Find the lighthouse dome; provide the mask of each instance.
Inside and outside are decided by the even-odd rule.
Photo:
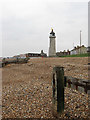
[[[55,33],[53,32],[53,28],[51,32],[50,31],[50,36],[55,36]]]

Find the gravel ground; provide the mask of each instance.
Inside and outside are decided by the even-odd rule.
[[[3,68],[1,68],[0,69],[2,69],[2,77],[3,75],[2,84],[2,118],[51,118],[55,118],[52,114],[52,75],[53,67],[56,65],[60,65],[64,67],[65,75],[75,77],[84,79],[88,79],[88,58],[38,58],[35,59],[30,59],[30,61],[26,64],[15,64],[9,65]],[[60,117],[61,118],[65,118],[70,119],[74,118],[77,119],[84,118],[88,119],[87,117],[89,116],[88,99],[88,95],[83,93],[79,93],[78,91],[70,89],[71,88],[65,88],[65,107],[64,111]]]

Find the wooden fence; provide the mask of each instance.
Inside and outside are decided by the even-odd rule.
[[[84,93],[88,94],[89,98],[90,96],[90,80],[87,80],[75,78],[68,76],[64,76],[64,68],[62,67],[57,66],[53,68],[53,75],[52,84],[53,94],[52,92],[53,96],[52,103],[53,103],[52,108],[53,115],[57,115],[57,118],[64,110],[64,87],[68,87],[74,89],[75,89],[80,92],[84,92]]]
[[[88,94],[90,93],[90,81],[88,80],[76,78],[68,76],[64,76],[64,86],[67,87],[75,89],[80,92],[82,92]]]

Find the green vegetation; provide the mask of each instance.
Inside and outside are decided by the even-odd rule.
[[[67,55],[61,57],[90,57],[90,53],[86,53],[84,54],[71,55]]]

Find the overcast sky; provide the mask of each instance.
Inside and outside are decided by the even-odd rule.
[[[57,52],[60,51],[69,49],[73,49],[73,44],[75,46],[80,44],[80,30],[82,30],[82,43],[86,46],[88,46],[88,2],[89,1],[85,0],[87,2],[82,1],[78,2],[62,2],[59,0],[4,0],[1,2],[0,19],[0,25],[2,25],[2,29],[0,29],[0,35],[2,35],[2,41],[0,41],[0,44],[2,44],[2,52],[0,52],[0,56],[6,57],[7,56],[12,56],[20,54],[24,54],[29,52],[33,52],[40,53],[41,50],[45,50],[43,51],[48,54],[49,44],[49,34],[51,30],[52,27],[56,35],[56,48]]]

